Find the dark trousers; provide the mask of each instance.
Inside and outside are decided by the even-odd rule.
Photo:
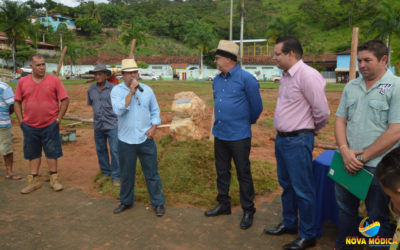
[[[339,209],[339,225],[338,236],[336,240],[336,249],[353,249],[353,245],[346,245],[346,237],[359,236],[358,228],[360,221],[358,209],[360,204],[360,200],[340,185],[336,184],[335,189],[336,198]],[[378,179],[375,175],[376,168],[372,167],[364,166],[365,169],[374,174],[374,176],[366,198],[365,203],[370,221],[379,221],[381,225],[378,234],[374,237],[387,238],[392,238],[394,231],[394,225],[390,224],[389,211],[389,202],[390,198],[384,192],[379,183]]]
[[[233,158],[235,164],[240,190],[240,199],[243,210],[248,211],[254,211],[254,189],[250,166],[250,162],[249,157],[251,145],[251,138],[235,141],[226,141],[215,138],[214,142],[215,158],[217,177],[217,184],[218,192],[217,201],[221,204],[230,205],[229,189],[231,177],[231,162]]]
[[[139,158],[144,176],[146,180],[147,187],[152,205],[157,206],[164,205],[165,199],[162,190],[161,180],[158,172],[157,155],[157,151],[155,143],[153,139],[147,139],[146,141],[140,144],[128,144],[118,140],[118,150],[121,172],[121,178],[120,201],[123,204],[128,205],[132,205],[134,201],[134,189],[136,173],[136,168],[137,156]]]

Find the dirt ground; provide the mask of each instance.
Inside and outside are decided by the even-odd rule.
[[[256,197],[257,207],[260,207],[259,220],[250,230],[242,231],[238,226],[241,215],[240,209],[236,208],[233,215],[215,219],[203,218],[201,209],[192,207],[190,211],[186,211],[187,206],[171,207],[175,204],[168,204],[167,216],[160,219],[148,215],[149,208],[142,205],[135,205],[134,211],[125,213],[120,216],[113,216],[111,211],[119,202],[108,197],[103,197],[93,180],[99,170],[93,136],[93,130],[89,125],[84,128],[75,127],[78,141],[62,145],[64,156],[59,159],[59,173],[66,190],[57,195],[53,194],[45,184],[43,189],[27,196],[21,196],[19,192],[26,180],[14,183],[9,181],[0,180],[0,223],[1,249],[40,249],[53,248],[59,244],[55,241],[61,237],[51,231],[68,224],[65,236],[61,231],[64,242],[61,249],[128,249],[132,248],[157,249],[202,249],[206,248],[217,249],[225,248],[230,249],[277,249],[292,236],[286,236],[278,239],[261,234],[263,227],[280,222],[280,189],[269,195]],[[268,138],[276,132],[261,126],[253,125],[253,146],[250,158],[266,160],[275,163],[274,150],[274,142]],[[91,107],[86,105],[87,89],[90,85],[67,86],[67,91],[70,98],[70,105],[66,116],[90,119],[92,115]],[[20,128],[14,125],[12,129],[14,156],[14,171],[24,176],[29,173],[28,163],[23,158],[22,144],[23,140]],[[329,225],[324,228],[329,233],[320,240],[316,249],[332,249],[336,229]],[[202,125],[204,135],[208,135],[211,127],[212,106],[208,105],[206,118]],[[330,106],[337,107],[340,99],[340,92],[329,92],[327,95]],[[276,100],[277,90],[262,90],[262,99],[267,100]],[[172,119],[172,112],[162,112],[162,124],[169,124]],[[156,140],[169,133],[169,128],[162,128],[157,131]],[[330,142],[334,142],[332,124],[326,129],[331,131],[324,136]],[[51,197],[55,197],[54,203],[60,203],[65,208],[53,209],[47,214],[46,210],[54,205]],[[48,169],[46,162],[42,162],[41,178],[46,179]],[[129,215],[138,212],[134,217],[141,224],[126,221]],[[273,116],[272,112],[264,111],[260,119],[267,119]],[[4,175],[4,162],[0,160],[0,174]],[[315,148],[314,158],[325,149]],[[25,225],[26,220],[32,220],[39,225]],[[172,104],[160,102],[160,107],[168,107]],[[222,227],[225,222],[232,229],[228,231]],[[142,225],[147,233],[137,233]],[[169,93],[156,93],[158,99]],[[212,95],[201,96],[206,102]],[[112,236],[119,238],[119,243],[109,237]],[[213,238],[214,234],[225,238]],[[22,233],[26,233],[28,238],[23,238]],[[202,220],[191,220],[194,216]],[[124,227],[131,227],[127,232]],[[98,236],[91,231],[98,231]],[[182,228],[179,223],[187,225]],[[26,243],[13,242],[21,240]],[[83,208],[83,212],[77,210]],[[115,226],[115,222],[121,226]]]
[[[59,170],[63,183],[67,186],[80,189],[85,192],[91,194],[98,194],[97,186],[92,181],[94,177],[99,171],[94,143],[93,130],[89,125],[85,128],[75,127],[77,135],[77,141],[72,143],[63,144],[63,151],[64,155],[59,161]],[[274,150],[274,141],[269,139],[271,135],[276,134],[274,130],[265,128],[254,124],[252,128],[253,133],[252,144],[257,146],[252,147],[251,158],[254,159],[266,160],[275,163]],[[90,84],[82,85],[66,85],[67,91],[70,98],[70,104],[67,112],[66,117],[78,117],[86,119],[92,119],[92,113],[91,107],[87,105],[87,90]],[[23,140],[21,131],[19,127],[13,125],[12,130],[14,138],[14,167],[17,172],[23,174],[28,174],[28,168],[27,163],[23,158],[22,144]],[[208,135],[211,128],[212,107],[207,104],[206,116],[202,125],[204,136]],[[340,99],[340,92],[328,92],[327,96],[330,105],[337,107]],[[277,94],[277,90],[261,90],[263,100],[276,100]],[[161,112],[162,124],[169,124],[172,119],[172,112]],[[156,135],[156,140],[164,136],[169,133],[169,128],[159,128]],[[328,125],[326,129],[332,131],[325,136],[330,142],[334,142],[332,125]],[[166,97],[172,100],[171,93],[156,93],[157,99],[166,99]],[[273,113],[264,110],[259,119],[266,119],[273,117]],[[46,162],[42,162],[41,175],[46,177],[47,173],[47,167]],[[159,102],[160,108],[166,107],[170,107],[172,103]],[[315,148],[314,153],[314,157],[320,154],[325,149]],[[200,96],[206,103],[211,95]],[[66,126],[61,129],[67,129],[70,128]]]

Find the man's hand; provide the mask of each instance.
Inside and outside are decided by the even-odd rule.
[[[135,94],[135,93],[137,89],[137,85],[138,87],[139,83],[135,78],[132,78],[131,83],[129,87],[130,91],[131,94]]]
[[[345,147],[340,150],[340,154],[341,153],[343,159],[345,168],[347,172],[351,174],[355,174],[363,168],[364,164],[364,163],[360,161],[355,157],[359,154],[362,154],[363,152],[364,151],[359,151],[351,150],[346,147]]]
[[[153,125],[152,128],[149,129],[146,133],[146,134],[148,138],[149,139],[153,139],[156,132],[156,126]]]

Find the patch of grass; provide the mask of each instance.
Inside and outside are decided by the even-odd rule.
[[[327,84],[326,87],[326,91],[343,91],[343,90],[346,85],[347,84],[340,84],[334,83],[336,84]]]
[[[257,125],[263,127],[270,129],[274,129],[273,122],[273,117],[271,117],[267,119],[261,119],[263,120],[259,119],[257,122]]]
[[[217,193],[216,182],[216,175],[214,155],[213,143],[206,139],[198,141],[186,141],[182,142],[174,141],[171,136],[166,136],[157,142],[159,171],[162,181],[164,194],[168,204],[185,203],[200,206],[209,207],[217,203],[216,198]],[[277,186],[277,182],[276,171],[273,163],[266,161],[252,161],[252,172],[256,194],[262,194],[274,190]],[[135,200],[149,204],[150,202],[144,176],[138,160],[136,172]],[[232,162],[232,171],[230,191],[232,205],[237,205],[240,203],[239,196],[239,187],[234,165]],[[117,198],[119,197],[119,188],[113,187],[110,180],[110,186],[107,181],[101,188],[102,192],[110,194]]]

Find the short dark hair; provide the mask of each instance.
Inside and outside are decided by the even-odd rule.
[[[376,169],[376,175],[378,179],[382,185],[383,186],[397,193],[396,189],[400,188],[400,147],[398,147],[390,152],[382,158]]]
[[[378,60],[380,61],[384,55],[388,56],[388,49],[386,45],[380,40],[370,40],[358,46],[358,52],[367,50],[373,52],[373,53]]]
[[[282,50],[283,54],[287,54],[291,51],[293,51],[294,54],[297,55],[298,59],[301,59],[303,54],[303,50],[301,45],[299,41],[295,36],[287,35],[286,36],[282,36],[280,37],[276,40],[276,44],[283,43]]]
[[[44,56],[43,56],[39,54],[35,54],[31,55],[29,59],[30,61],[31,62],[32,62],[34,58],[39,58],[39,59],[43,58],[44,60]]]

